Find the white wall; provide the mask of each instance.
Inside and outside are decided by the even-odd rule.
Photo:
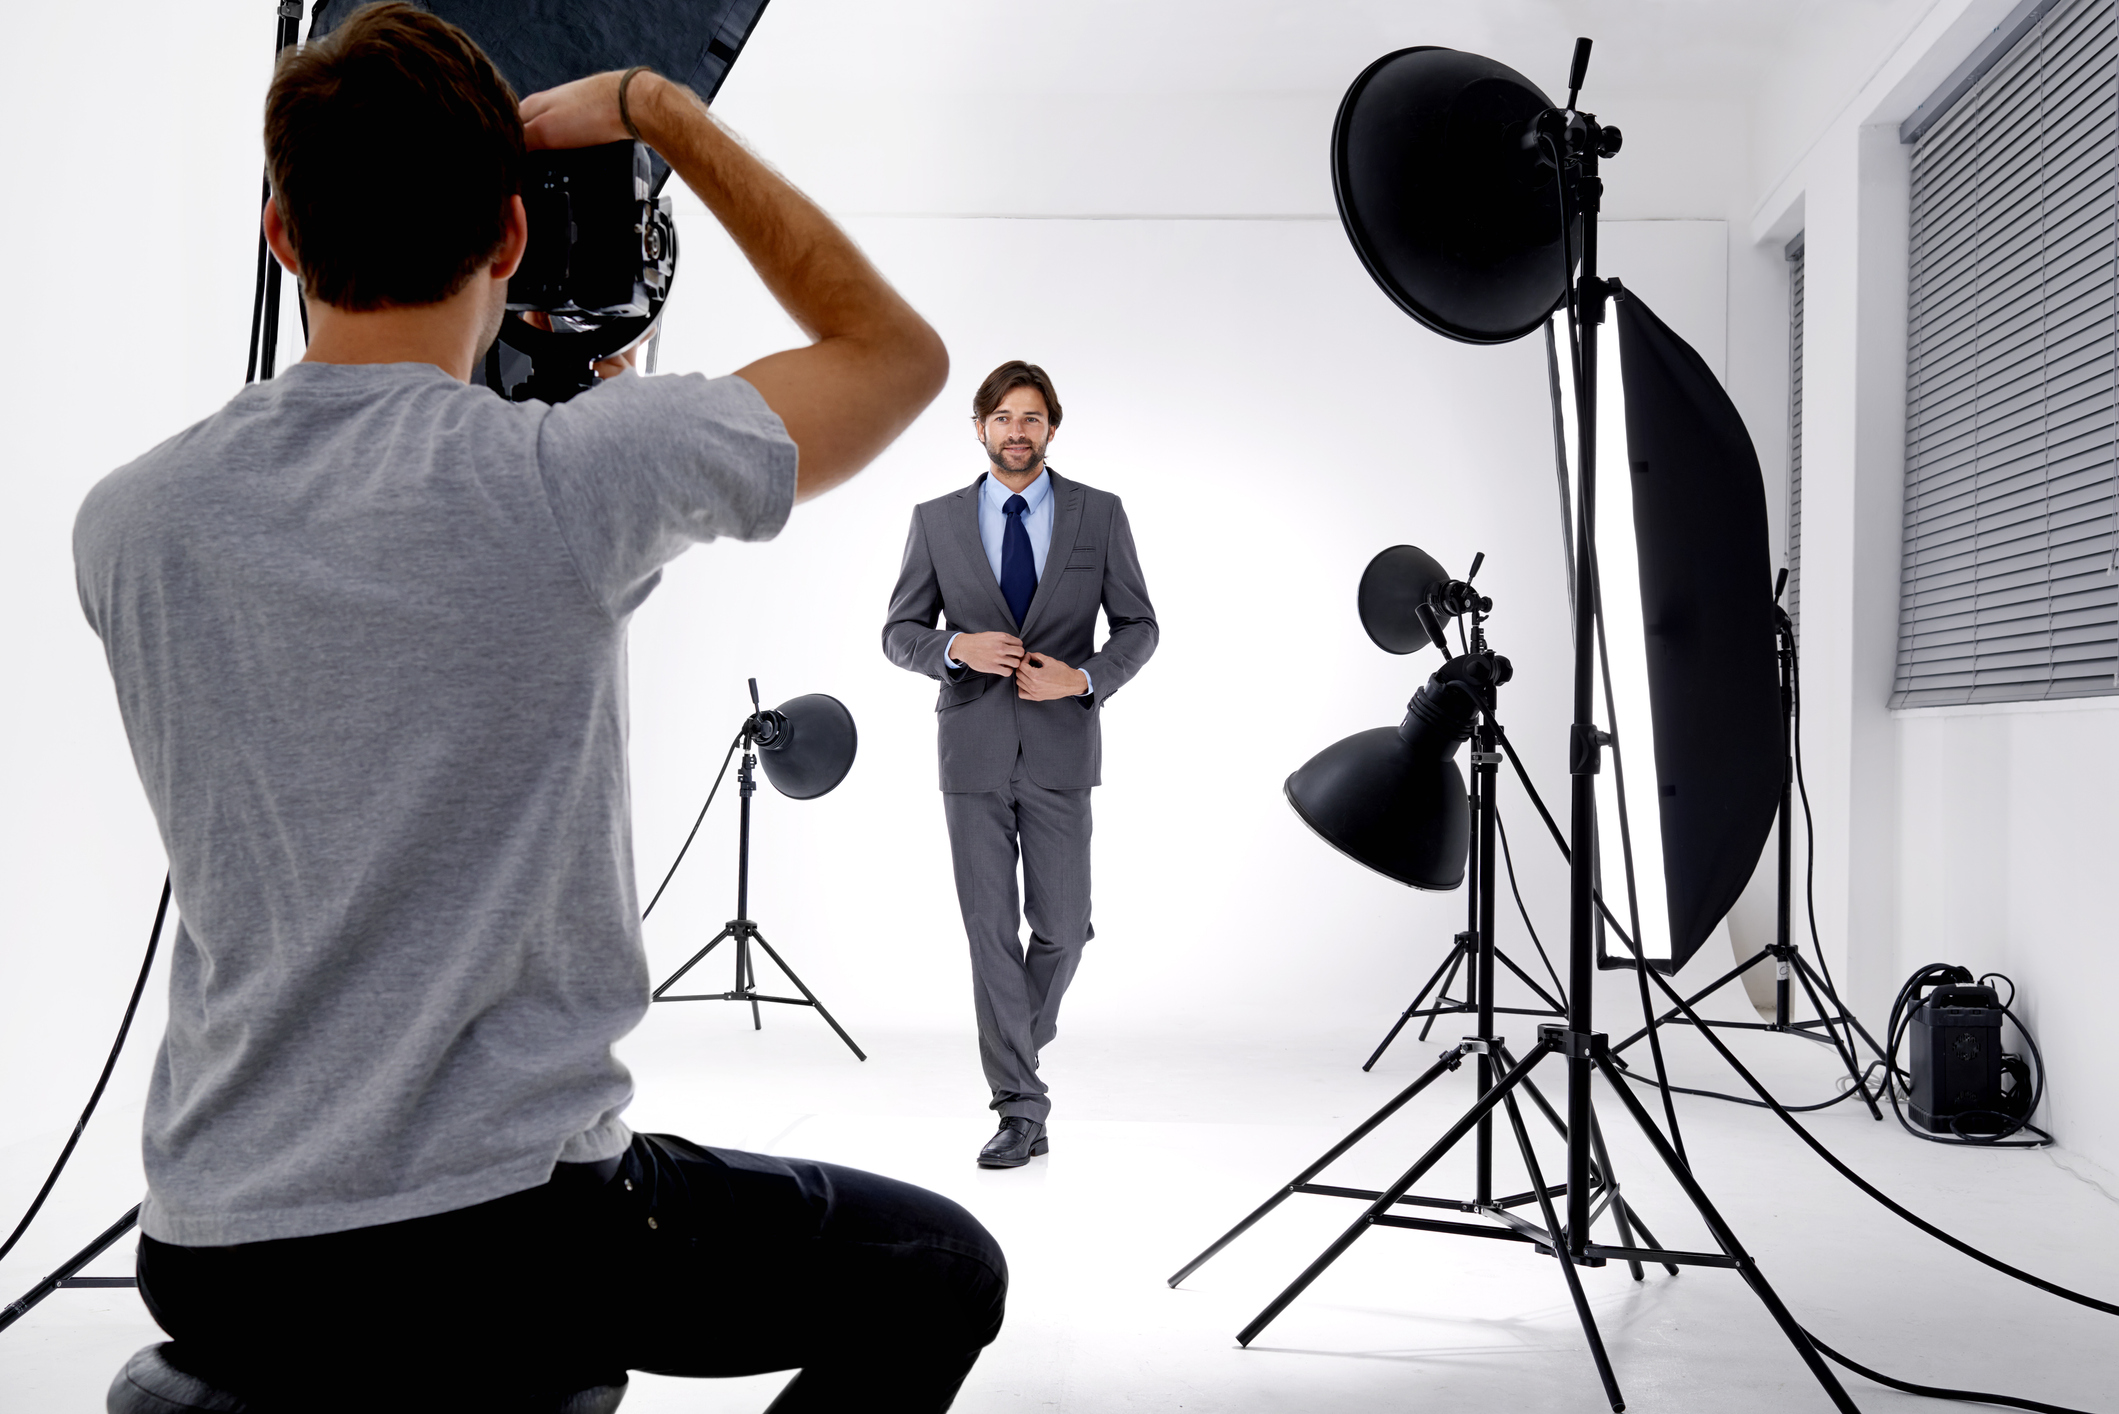
[[[1845,959],[1855,1004],[1875,1028],[1904,976],[1937,960],[2011,973],[2052,1070],[2047,1121],[2063,1144],[2062,1161],[2119,1169],[2119,1098],[2105,1084],[2106,998],[2119,986],[2108,853],[2119,822],[2119,705],[2110,700],[1890,712],[1887,706],[1895,655],[1903,471],[1908,153],[1895,128],[2014,7],[2009,0],[1894,1],[1822,11],[1761,90],[1754,129],[1752,205],[1744,224],[1760,260],[1806,228],[1803,610],[1807,752],[1818,817],[1818,903],[1828,956]],[[1732,346],[1785,347],[1785,307],[1766,298],[1732,306]]]

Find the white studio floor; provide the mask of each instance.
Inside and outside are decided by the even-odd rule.
[[[1005,1244],[1014,1274],[1008,1325],[966,1384],[958,1410],[1362,1411],[1443,1407],[1464,1414],[1601,1410],[1600,1390],[1556,1267],[1521,1246],[1400,1230],[1372,1230],[1252,1345],[1238,1348],[1235,1333],[1360,1210],[1349,1201],[1299,1195],[1174,1292],[1164,1278],[1417,1074],[1441,1046],[1403,1038],[1372,1075],[1357,1069],[1392,1013],[1352,1018],[1338,1037],[1067,1034],[1046,1055],[1057,1100],[1052,1154],[1019,1171],[980,1172],[971,1160],[989,1130],[971,1035],[853,1029],[873,1058],[858,1065],[812,1015],[774,1008],[761,1035],[733,1006],[658,1007],[625,1049],[642,1085],[632,1121],[704,1141],[856,1164],[931,1186],[967,1204]],[[1681,1097],[1680,1118],[1701,1180],[1798,1317],[1852,1357],[1901,1376],[2109,1411],[2119,1374],[2119,1322],[2005,1280],[1913,1231],[1831,1173],[1768,1113]],[[2037,1274],[2108,1299],[2119,1295],[2119,1206],[2110,1177],[2068,1154],[1958,1152],[1920,1143],[1846,1104],[1814,1119],[1814,1130],[1853,1166],[1931,1220]],[[1825,1411],[1830,1405],[1734,1272],[1696,1268],[1636,1285],[1617,1264],[1584,1276],[1631,1410]],[[12,1414],[99,1410],[108,1380],[129,1352],[159,1336],[130,1290],[61,1290],[0,1338],[0,1409]],[[136,1199],[137,1166],[122,1163],[132,1115],[109,1115],[33,1236],[0,1273],[8,1300]],[[1325,1178],[1379,1188],[1410,1163],[1470,1097],[1469,1065],[1396,1117]],[[1668,1245],[1708,1248],[1707,1232],[1600,1083],[1601,1111],[1628,1194]],[[762,1410],[785,1376],[718,1383],[635,1377],[625,1412]],[[1743,1036],[1739,1049],[1786,1098],[1816,1099],[1831,1092],[1830,1053],[1790,1038]],[[41,1140],[0,1149],[3,1191],[31,1192],[53,1149]],[[1694,1037],[1670,1044],[1680,1082],[1718,1084],[1720,1067]],[[1934,1406],[1850,1376],[1849,1389],[1865,1411]],[[1469,1156],[1423,1188],[1453,1194]],[[90,1272],[125,1271],[129,1239]]]

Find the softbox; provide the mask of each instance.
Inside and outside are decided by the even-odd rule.
[[[627,0],[623,3],[590,3],[586,0],[417,0],[421,8],[462,28],[482,47],[520,97],[603,71],[645,64],[711,101],[765,8],[767,0]],[[366,0],[319,0],[312,12],[310,39],[325,35]],[[668,174],[658,159],[656,188]]]
[[[1739,414],[1705,361],[1629,290],[1615,305],[1624,390],[1626,447],[1653,738],[1653,782],[1663,845],[1671,970],[1682,967],[1734,904],[1748,882],[1776,817],[1784,767],[1765,498],[1759,460]],[[1633,611],[1605,597],[1606,617]],[[1640,735],[1621,722],[1621,750]]]

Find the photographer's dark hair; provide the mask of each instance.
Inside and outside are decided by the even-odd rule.
[[[1062,419],[1061,406],[1048,375],[1040,366],[1019,360],[1011,360],[999,366],[988,375],[974,395],[973,407],[974,419],[982,423],[994,411],[1009,392],[1018,387],[1029,386],[1039,391],[1047,407],[1049,427],[1056,430]]]
[[[407,4],[387,3],[362,7],[322,40],[282,57],[267,98],[265,136],[269,176],[309,296],[354,312],[435,303],[455,294],[504,241],[507,200],[519,191],[525,141],[515,94],[484,53],[460,28]]]

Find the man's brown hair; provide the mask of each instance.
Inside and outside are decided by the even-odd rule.
[[[987,376],[974,395],[973,408],[975,420],[981,423],[992,414],[1009,392],[1018,387],[1029,386],[1039,391],[1047,407],[1049,428],[1056,429],[1062,420],[1062,409],[1049,377],[1040,366],[1019,360],[1011,360],[1002,364]]]
[[[282,56],[266,104],[265,138],[270,181],[309,296],[354,311],[436,303],[456,293],[505,240],[507,200],[519,191],[525,141],[515,95],[484,53],[461,29],[408,4],[386,3],[362,7],[322,40]]]

